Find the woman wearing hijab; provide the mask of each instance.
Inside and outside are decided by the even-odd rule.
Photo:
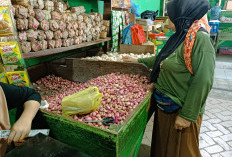
[[[9,145],[12,141],[16,142],[25,138],[29,135],[31,128],[32,121],[40,107],[41,97],[39,93],[33,89],[27,87],[23,87],[5,84],[0,82],[0,130],[11,130],[11,132],[8,138],[9,139],[0,139],[0,157],[4,156],[4,154],[7,148],[7,142]],[[9,118],[8,112],[8,109],[18,108],[22,107],[25,108],[24,109],[23,112],[20,117],[11,128]]]
[[[171,36],[164,47],[158,55],[150,58],[140,59],[136,60],[129,57],[123,59],[126,61],[144,63],[149,69],[153,69],[151,75],[151,82],[155,83],[155,88],[153,96],[155,98],[157,107],[156,110],[154,124],[151,151],[151,157],[201,157],[199,146],[199,139],[200,128],[205,107],[205,103],[208,95],[212,87],[213,83],[215,63],[215,51],[210,41],[209,30],[206,14],[209,8],[209,4],[208,0],[174,0],[166,5],[169,17],[175,26],[176,31],[174,35]]]

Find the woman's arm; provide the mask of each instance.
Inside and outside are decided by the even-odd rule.
[[[25,138],[28,137],[29,133],[30,133],[32,121],[34,118],[38,110],[39,110],[40,104],[38,101],[32,100],[30,100],[24,103],[24,110],[22,114],[18,120],[15,123],[11,129],[11,132],[9,136],[8,141],[9,145],[12,141],[15,141],[16,142]]]
[[[141,63],[145,65],[145,67],[146,65],[148,69],[152,69],[156,59],[156,56],[154,56],[146,58],[142,58],[136,59],[129,56],[124,57],[122,58],[124,62],[139,63]]]
[[[32,121],[40,107],[41,97],[39,93],[33,89],[27,87],[23,87],[5,84],[4,83],[0,83],[5,95],[8,107],[10,109],[18,107],[23,106],[24,108],[22,115],[20,117],[11,128],[11,133],[8,139],[8,143],[10,143],[13,141],[17,141],[26,138],[30,132],[31,126]]]

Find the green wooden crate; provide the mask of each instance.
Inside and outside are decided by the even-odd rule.
[[[80,151],[89,155],[93,157],[137,157],[138,153],[149,116],[148,111],[150,104],[151,93],[149,92],[143,100],[126,119],[123,124],[112,130],[102,129],[98,127],[90,126],[83,122],[78,122],[70,118],[65,117],[43,110],[37,115],[33,122],[33,128],[37,129],[40,128],[50,128],[50,136],[64,143],[74,147]],[[33,82],[46,75],[51,73],[55,74],[55,68],[56,66],[56,71],[60,71],[58,77],[63,75],[74,81],[79,78],[75,75],[78,73],[78,76],[83,75],[90,75],[84,65],[90,63],[87,61],[82,61],[76,57],[71,59],[66,59],[67,65],[60,66],[58,63],[49,63],[54,65],[53,69],[50,67],[45,69],[44,65],[39,65],[35,67],[30,67],[28,70],[29,75],[35,74],[30,78]],[[116,70],[110,72],[115,72],[139,74],[146,76],[146,71],[145,66],[141,64],[123,63],[93,62],[92,60],[91,65],[100,65],[98,66],[93,66],[91,75],[93,77],[86,76],[85,79],[87,78],[91,79],[91,78],[99,76],[111,69]],[[77,69],[83,70],[84,68],[85,73],[81,73]],[[65,67],[65,69],[60,69],[60,67]],[[98,67],[98,69],[94,69]]]
[[[115,130],[101,129],[101,128],[88,125],[82,122],[78,122],[73,119],[54,114],[50,112],[43,110],[42,109],[40,113],[33,122],[34,128],[50,128],[50,136],[79,150],[93,157],[137,157],[138,153],[141,143],[148,118],[148,113],[150,98],[151,94],[149,93],[143,100],[135,109],[126,119],[124,123]]]

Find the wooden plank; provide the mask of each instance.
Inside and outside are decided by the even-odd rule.
[[[112,38],[108,37],[105,39],[100,39],[95,41],[83,43],[78,45],[68,46],[70,47],[64,47],[52,49],[48,49],[36,52],[32,52],[23,54],[24,59],[34,58],[44,56],[65,52],[67,51],[76,49],[86,47],[93,45],[99,44],[105,42],[112,40],[110,39]]]

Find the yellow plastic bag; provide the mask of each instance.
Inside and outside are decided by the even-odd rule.
[[[103,96],[99,91],[97,87],[88,87],[90,88],[81,91],[72,95],[67,96],[63,98],[62,103],[62,114],[66,116],[72,115],[74,114],[78,114],[80,115],[89,113],[95,110],[99,107],[101,100]]]

